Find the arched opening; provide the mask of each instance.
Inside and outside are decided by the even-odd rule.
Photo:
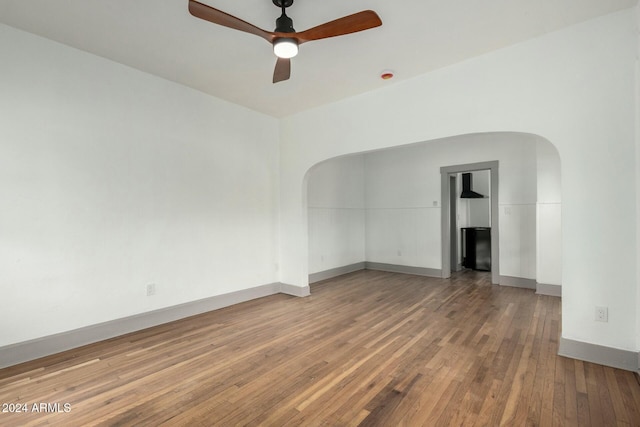
[[[560,295],[561,277],[561,227],[560,160],[557,150],[545,139],[535,135],[511,132],[494,132],[459,136],[333,158],[315,165],[307,173],[308,262],[310,283],[363,268],[383,269],[437,277],[447,277],[443,213],[448,204],[441,187],[441,169],[456,165],[492,163],[499,164],[500,180],[495,191],[495,225],[498,238],[494,252],[496,283],[536,288],[543,293]]]

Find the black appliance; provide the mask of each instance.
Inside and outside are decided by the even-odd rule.
[[[491,271],[491,228],[487,227],[467,227],[461,229],[462,267],[483,271]]]
[[[472,173],[462,173],[462,192],[459,198],[471,199],[480,198],[484,198],[484,195],[473,191],[473,177]]]

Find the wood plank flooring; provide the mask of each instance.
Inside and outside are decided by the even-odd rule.
[[[640,386],[633,373],[557,356],[561,312],[559,298],[535,295],[534,291],[490,285],[488,274],[466,271],[449,280],[373,271],[361,271],[313,285],[310,298],[274,295],[69,351],[0,371],[0,402],[5,410],[27,409],[20,413],[0,413],[0,426],[62,425],[67,426],[214,426],[253,425],[276,426],[601,426],[640,426]]]

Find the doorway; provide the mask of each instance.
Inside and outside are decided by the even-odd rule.
[[[442,278],[449,278],[452,271],[457,271],[458,267],[456,262],[458,250],[457,239],[457,212],[456,208],[457,192],[457,174],[465,172],[488,170],[490,175],[490,190],[491,246],[491,280],[493,284],[499,284],[499,230],[498,201],[498,161],[485,162],[441,167],[441,191],[442,199],[441,232]]]

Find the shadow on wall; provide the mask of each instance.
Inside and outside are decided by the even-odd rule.
[[[312,277],[325,277],[369,264],[403,267],[418,273],[439,276],[442,266],[440,168],[444,166],[493,161],[499,161],[500,276],[556,286],[561,285],[561,211],[560,158],[557,150],[549,141],[537,135],[509,132],[463,135],[380,150],[332,158],[315,165],[306,173],[307,185],[309,272]]]

